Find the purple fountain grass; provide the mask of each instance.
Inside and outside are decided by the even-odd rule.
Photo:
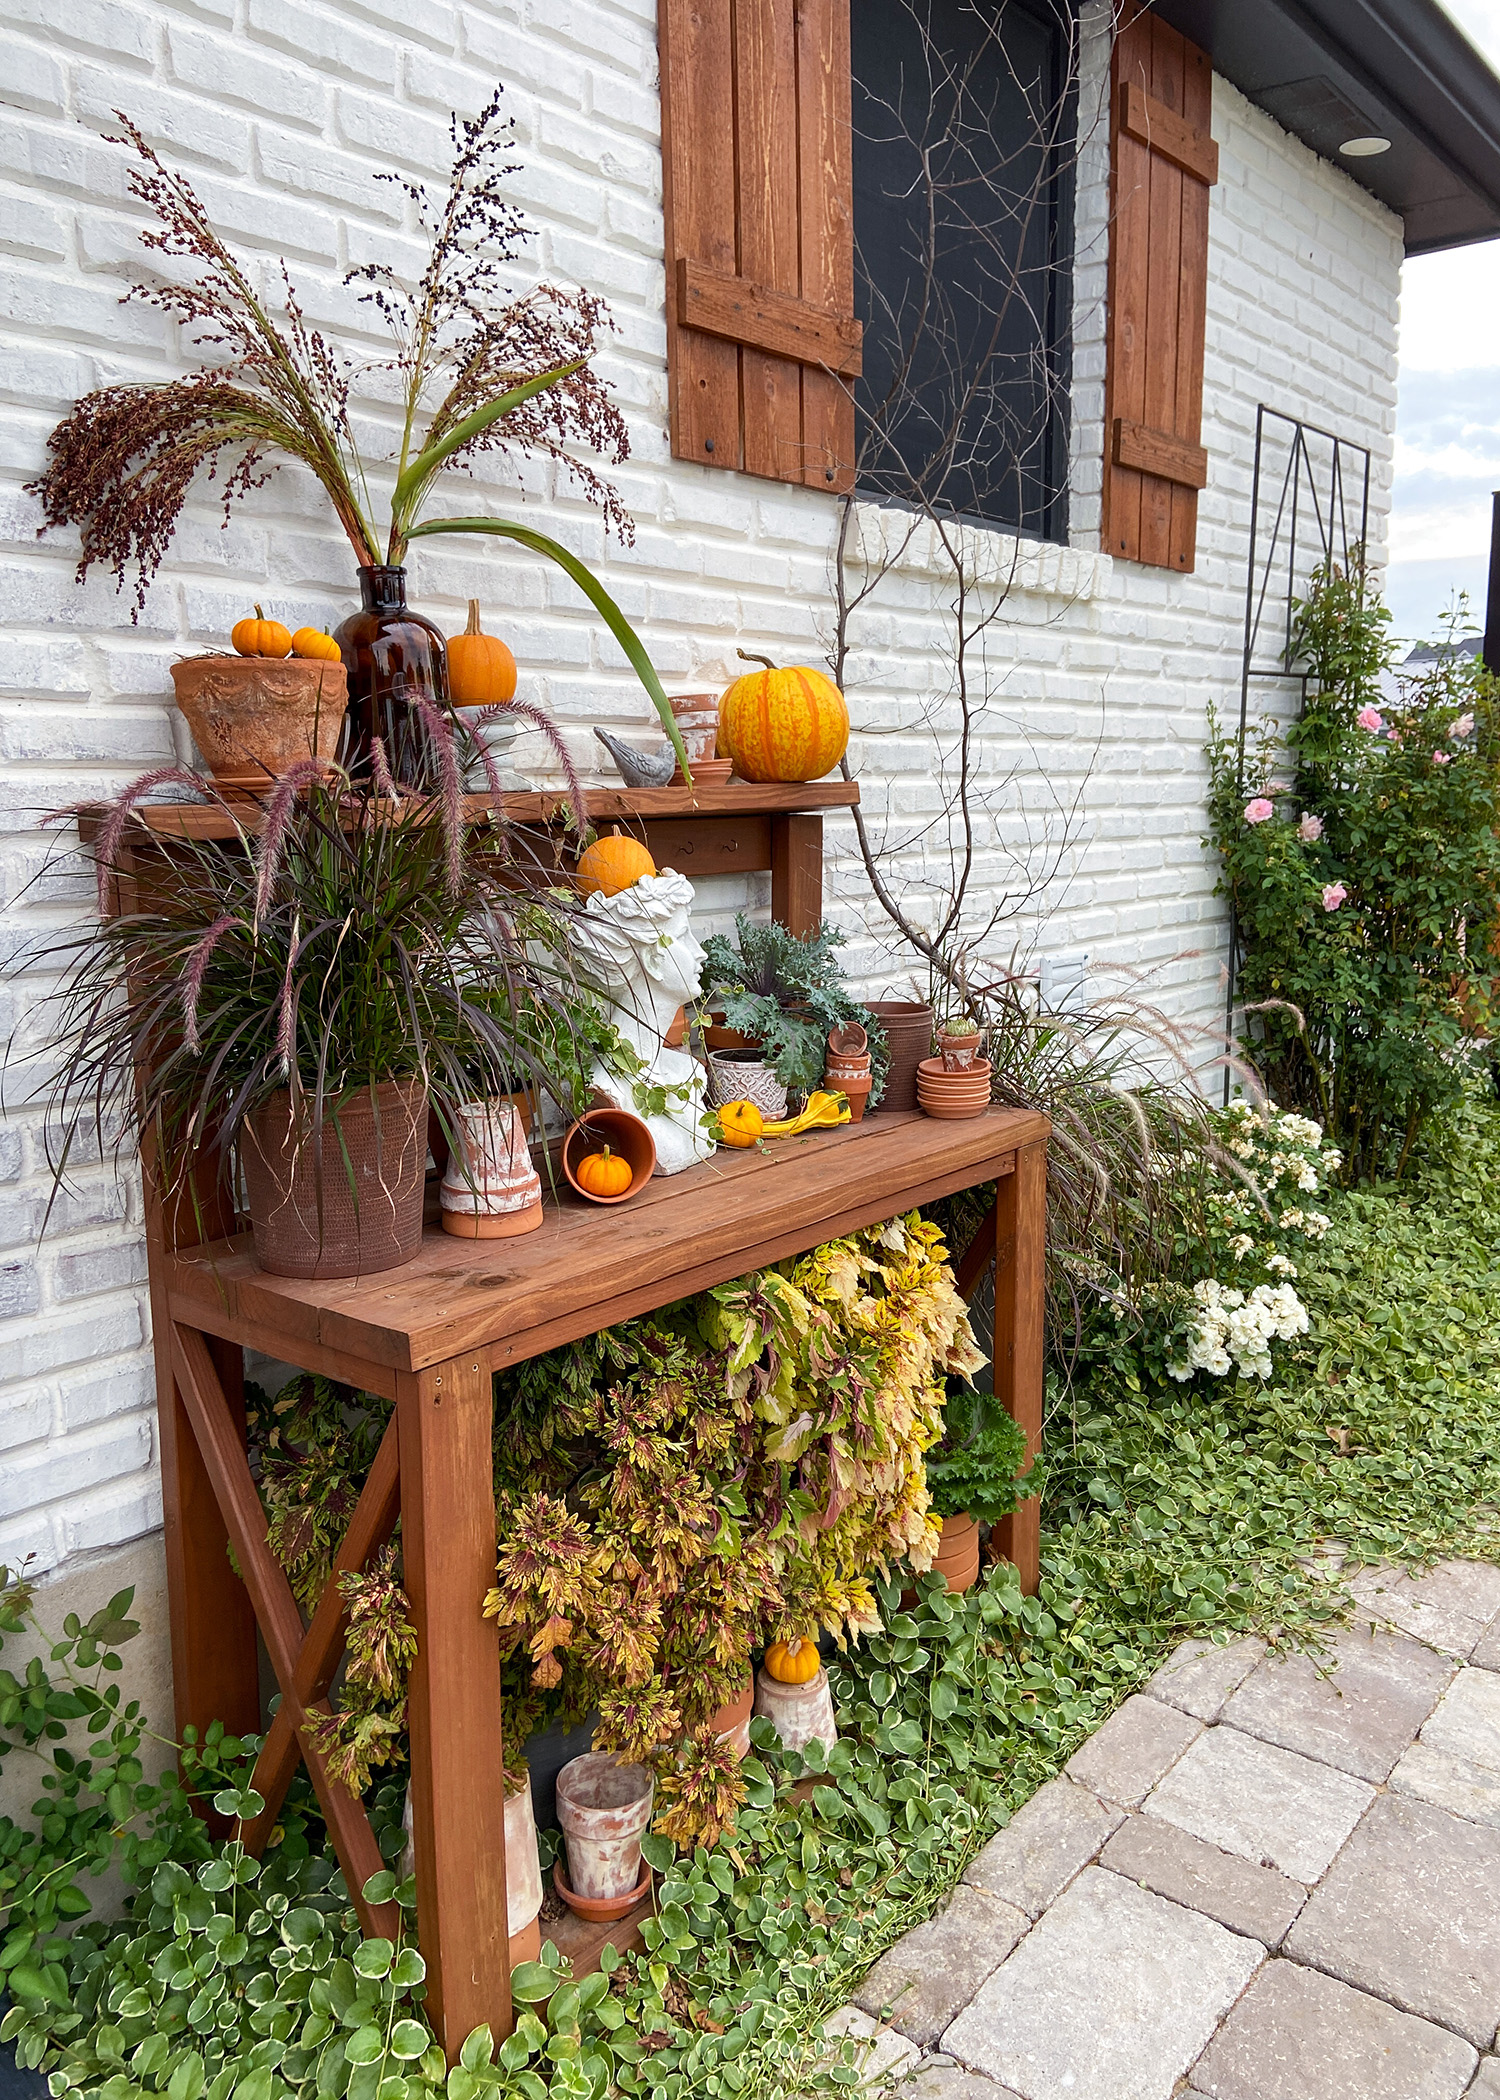
[[[267,909],[300,792],[311,784],[339,772],[327,761],[311,757],[297,762],[276,780],[255,854],[257,877],[255,904],[255,923],[259,926]]]
[[[585,794],[572,754],[552,719],[532,703],[514,699],[504,705],[504,709],[487,710],[486,714],[504,711],[519,718],[542,733],[554,752],[564,776],[575,829],[581,835],[588,829]]]
[[[211,958],[224,934],[239,923],[237,915],[232,913],[220,914],[195,945],[190,955],[182,989],[182,1003],[187,1050],[196,1056],[202,1048],[198,1022],[198,1010],[204,981]]]
[[[462,879],[464,806],[462,778],[451,721],[418,689],[415,699],[415,705],[425,727],[438,763],[441,784],[440,807],[444,833],[446,874],[450,895],[458,895]]]

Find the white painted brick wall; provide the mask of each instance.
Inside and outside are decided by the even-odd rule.
[[[735,669],[735,646],[815,659],[827,635],[832,501],[668,459],[654,0],[0,0],[0,898],[6,943],[87,909],[87,886],[64,870],[21,896],[44,858],[37,813],[120,785],[173,749],[167,666],[175,653],[224,634],[254,596],[288,620],[335,624],[352,597],[351,557],[314,486],[285,470],[223,530],[210,492],[195,500],[138,625],[104,578],[76,587],[67,543],[36,539],[37,507],[22,491],[54,422],[88,386],[179,370],[182,346],[161,315],[117,302],[137,255],[122,153],[101,141],[120,105],[197,181],[220,225],[264,271],[285,252],[316,323],[368,326],[338,279],[351,262],[416,256],[400,200],[371,176],[388,163],[440,183],[448,109],[476,110],[501,74],[525,164],[515,191],[540,226],[535,272],[605,292],[621,325],[606,362],[630,421],[635,455],[619,479],[640,527],[633,552],[606,551],[596,518],[541,471],[487,467],[474,503],[527,511],[601,565],[671,685],[715,686]],[[1222,176],[1213,198],[1204,438],[1211,458],[1194,577],[1112,563],[1097,550],[1107,212],[1098,94],[1104,55],[1094,0],[1079,200],[1073,550],[1025,549],[990,651],[999,686],[981,763],[1002,805],[983,866],[998,891],[1063,807],[1078,803],[1077,837],[1045,906],[1005,939],[1161,969],[1186,1014],[1215,1012],[1225,930],[1201,847],[1205,703],[1235,706],[1253,422],[1258,400],[1305,415],[1376,447],[1376,538],[1384,531],[1394,406],[1398,223],[1219,82],[1214,97]],[[103,1166],[84,1169],[38,1248],[46,1182],[35,1120],[19,1114],[0,1131],[0,1560],[34,1551],[42,1568],[131,1539],[159,1523],[137,1191]],[[934,740],[952,732],[942,701],[940,581],[916,559],[888,579],[856,630],[853,750],[869,810],[903,877],[923,872],[912,837],[935,810]],[[415,559],[414,597],[454,630],[472,593],[516,645],[526,694],[549,705],[590,767],[595,721],[629,732],[649,727],[640,688],[564,578],[517,550],[453,545]],[[845,825],[830,826],[830,892],[851,931],[868,915]],[[39,982],[0,986],[0,1035],[34,1030]],[[879,949],[873,920],[858,955],[871,984],[899,983],[907,966]],[[766,897],[760,880],[704,898],[713,922]],[[979,561],[1003,575],[1016,550],[994,535]]]

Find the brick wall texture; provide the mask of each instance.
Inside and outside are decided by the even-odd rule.
[[[604,360],[631,425],[633,456],[618,478],[638,526],[633,550],[607,549],[595,516],[539,471],[488,465],[462,507],[525,513],[596,561],[675,690],[719,686],[742,645],[782,660],[818,660],[828,643],[834,499],[669,460],[666,429],[663,230],[654,0],[0,0],[0,906],[7,959],[27,936],[87,912],[88,886],[64,864],[45,874],[40,812],[115,789],[173,752],[169,660],[226,634],[254,598],[290,623],[336,624],[354,596],[350,553],[312,482],[283,469],[224,527],[210,488],[196,495],[137,625],[105,577],[78,586],[66,538],[37,539],[38,507],[24,492],[55,420],[89,387],[183,370],[185,346],[160,314],[118,301],[138,255],[123,152],[105,140],[121,107],[193,178],[220,227],[267,282],[284,255],[315,323],[369,331],[340,276],[360,260],[416,264],[411,210],[378,170],[441,184],[450,110],[473,113],[502,78],[523,165],[513,189],[539,229],[528,268],[605,294],[620,326]],[[1219,81],[1213,111],[1223,170],[1212,204],[1204,437],[1211,462],[1192,577],[1114,563],[1097,552],[1108,211],[1100,91],[1107,45],[1102,7],[1090,0],[1080,127],[1071,549],[978,535],[970,559],[997,613],[986,634],[979,894],[1003,910],[989,952],[1144,969],[1177,1012],[1203,1021],[1218,1011],[1227,932],[1202,844],[1205,710],[1237,708],[1255,406],[1264,402],[1374,447],[1372,541],[1383,537],[1394,415],[1400,224]],[[35,1112],[13,1105],[0,1127],[0,1556],[47,1568],[136,1538],[160,1523],[138,1189],[106,1163],[80,1166],[39,1242],[48,1188]],[[955,721],[943,643],[949,590],[919,539],[859,614],[849,678],[854,760],[889,879],[929,913],[940,890],[943,775]],[[594,723],[650,735],[646,702],[623,660],[561,573],[497,544],[453,543],[414,560],[413,598],[455,632],[472,593],[515,646],[526,695],[547,705],[591,767]],[[904,985],[912,965],[887,944],[843,824],[829,826],[829,893],[868,983]],[[0,1036],[32,1041],[44,979],[0,979]],[[764,897],[755,884],[704,898],[708,920]],[[855,552],[883,544],[879,516],[855,520]]]

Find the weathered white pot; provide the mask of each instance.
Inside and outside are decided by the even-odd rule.
[[[775,1679],[762,1667],[756,1673],[755,1713],[770,1720],[784,1748],[798,1751],[815,1738],[831,1749],[838,1737],[828,1673],[822,1666],[815,1677],[803,1684],[786,1684]]]
[[[504,1815],[506,1863],[507,1933],[511,1939],[532,1926],[539,1914],[543,1896],[539,1854],[529,1775],[523,1788],[506,1796]],[[407,1788],[403,1819],[406,1842],[398,1864],[398,1873],[402,1879],[415,1873],[411,1787]]]
[[[541,1183],[531,1161],[522,1118],[511,1098],[466,1102],[455,1113],[460,1156],[450,1159],[440,1192],[443,1229],[456,1236],[483,1238],[515,1236],[534,1229],[542,1223]]]
[[[612,1900],[631,1893],[642,1880],[641,1840],[652,1817],[655,1778],[646,1766],[621,1763],[609,1754],[590,1752],[573,1760],[558,1773],[556,1784],[557,1815],[566,1840],[568,1884],[576,1895],[590,1901]]]

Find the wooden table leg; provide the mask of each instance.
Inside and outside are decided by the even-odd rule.
[[[411,1777],[420,1943],[427,1965],[427,2012],[451,2063],[471,2029],[486,2022],[498,2038],[512,2031],[509,1978],[499,1660],[494,1627],[481,1616],[484,1596],[495,1580],[496,1540],[492,1477],[492,1380],[483,1365],[463,1356],[419,1373],[400,1374],[397,1399],[404,1576],[418,1642],[409,1695]]]
[[[259,1733],[261,1722],[255,1615],[248,1592],[229,1561],[227,1528],[173,1374],[170,1327],[155,1306],[159,1433],[176,1732],[180,1741],[189,1724],[197,1730],[200,1743],[209,1724],[218,1719],[230,1734]],[[209,1345],[242,1439],[244,1434],[243,1357],[240,1347],[212,1340]]]
[[[771,910],[773,918],[795,936],[816,934],[822,924],[822,870],[823,820],[819,814],[780,814],[771,819],[772,887]]]
[[[1026,1436],[1028,1461],[1041,1452],[1044,1384],[1044,1312],[1046,1197],[1046,1143],[1039,1142],[1017,1148],[1014,1172],[998,1181],[996,1212],[996,1273],[993,1366],[995,1392]],[[995,1529],[998,1553],[1018,1566],[1023,1592],[1035,1594],[1039,1586],[1040,1530],[1039,1499],[1030,1497]]]

